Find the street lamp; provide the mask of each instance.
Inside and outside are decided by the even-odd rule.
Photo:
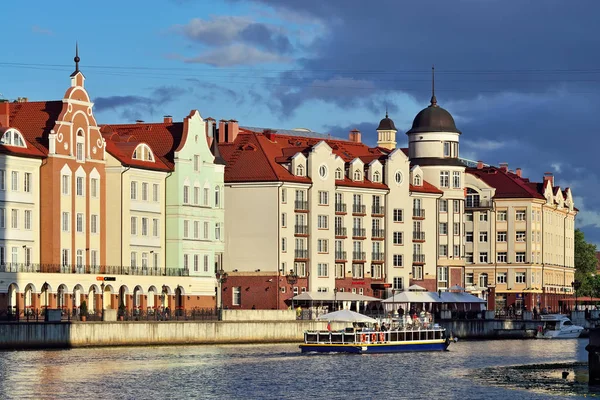
[[[577,311],[578,302],[577,301],[577,292],[581,286],[581,282],[577,280],[573,281],[571,284],[572,288],[573,287],[575,294],[575,310]]]
[[[102,314],[104,314],[104,310],[105,306],[104,297],[105,285],[103,282],[100,286],[101,290],[101,296],[102,304],[101,306]]]
[[[293,296],[294,298],[293,285],[297,284],[298,279],[298,275],[296,273],[292,268],[286,276],[287,283],[291,286],[291,295],[292,295],[291,299],[291,303],[292,309],[294,309]]]
[[[46,300],[45,303],[45,315],[47,319],[48,303],[48,294],[49,284],[46,282],[44,282],[43,286],[42,284],[42,289],[45,293]]]
[[[227,281],[228,277],[228,273],[224,271],[223,267],[221,269],[217,271],[215,276],[218,282],[219,282],[220,298],[220,313],[222,316],[223,302],[223,284]]]
[[[338,287],[334,288],[334,311],[337,311],[338,310],[337,303],[337,296],[338,288],[336,288]]]

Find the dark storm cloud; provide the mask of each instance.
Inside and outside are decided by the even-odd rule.
[[[142,115],[155,114],[158,108],[169,102],[174,100],[185,91],[180,88],[169,86],[162,86],[152,89],[149,96],[130,95],[118,96],[98,97],[94,99],[94,111],[99,112],[107,110],[115,110],[124,118],[130,120],[139,119]]]

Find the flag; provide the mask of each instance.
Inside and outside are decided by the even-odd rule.
[[[327,329],[330,333],[331,331],[331,326],[329,321],[327,325]]]

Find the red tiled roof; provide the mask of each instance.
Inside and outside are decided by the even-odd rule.
[[[488,185],[496,189],[494,198],[531,198],[546,199],[543,195],[543,184],[530,182],[529,179],[519,177],[515,174],[492,166],[480,169],[474,168],[467,168],[466,172],[471,174],[481,179]]]
[[[155,155],[166,168],[170,169],[174,169],[174,153],[181,143],[183,134],[183,122],[172,123],[150,123],[120,124],[102,125],[101,130],[108,144],[109,140],[118,141],[116,138],[110,139],[112,134],[117,134],[119,138],[126,138],[127,141],[131,135],[137,143],[145,143],[150,146]],[[141,163],[147,165],[146,161]]]
[[[159,157],[155,155],[154,161],[146,161],[132,158],[134,151],[141,142],[138,141],[134,142],[121,142],[115,141],[110,138],[105,136],[106,142],[106,148],[107,152],[119,160],[124,166],[135,167],[143,169],[147,169],[165,171],[172,171],[172,169],[163,162]]]
[[[22,154],[32,156],[44,156],[48,154],[48,135],[54,127],[63,107],[63,101],[58,101],[10,103],[9,108],[10,115],[9,122],[10,127],[18,129],[30,145],[36,148],[37,152],[33,150]]]
[[[423,185],[421,186],[417,186],[410,184],[410,191],[413,192],[427,193],[438,194],[443,194],[443,191],[442,191],[431,184],[429,182],[423,181]]]

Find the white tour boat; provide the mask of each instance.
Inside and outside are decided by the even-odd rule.
[[[549,315],[541,315],[541,319],[543,324],[538,327],[538,333],[536,337],[546,339],[557,339],[578,338],[584,329],[585,327],[574,325],[568,317],[560,314],[551,314]]]

